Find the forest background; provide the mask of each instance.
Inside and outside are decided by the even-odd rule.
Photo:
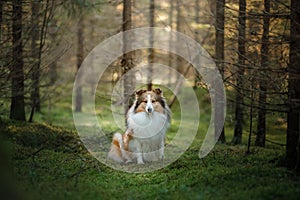
[[[8,197],[14,196],[21,198],[25,196],[45,199],[60,198],[144,198],[169,198],[176,197],[205,198],[278,199],[283,198],[296,199],[300,192],[299,172],[300,168],[300,105],[300,62],[300,2],[296,0],[216,0],[212,1],[192,0],[181,1],[171,0],[110,1],[74,0],[62,1],[46,0],[0,1],[0,78],[1,161],[1,195]],[[73,109],[72,104],[73,85],[77,71],[85,58],[95,47],[106,39],[120,32],[140,27],[158,27],[183,33],[198,42],[211,55],[220,71],[225,86],[227,101],[225,114],[223,108],[211,113],[211,101],[206,84],[199,73],[184,59],[176,55],[156,49],[140,50],[125,54],[110,64],[98,83],[96,100],[97,114],[108,137],[118,130],[109,117],[110,107],[109,91],[128,70],[144,62],[152,63],[156,62],[170,66],[182,74],[193,88],[199,102],[199,107],[202,113],[197,135],[192,145],[180,159],[166,168],[146,174],[131,174],[115,171],[95,160],[86,150],[79,138],[74,125],[72,111],[83,112],[82,105],[87,91],[76,90]],[[205,159],[199,159],[198,152],[212,115],[226,115],[224,127],[217,146]],[[171,141],[180,123],[180,105],[174,96],[174,91],[166,90],[165,95],[169,101],[174,117],[167,139]],[[178,83],[177,76],[170,74],[169,79],[165,80],[164,85],[173,85]],[[97,63],[91,63],[91,68],[97,67]],[[90,79],[90,83],[94,84],[97,80]],[[125,189],[117,193],[119,187]],[[175,92],[184,94],[184,90]],[[155,87],[149,83],[148,88]]]

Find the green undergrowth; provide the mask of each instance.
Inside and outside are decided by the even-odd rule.
[[[266,148],[251,147],[251,152],[246,154],[246,146],[217,145],[203,160],[198,157],[200,144],[197,136],[190,148],[176,161],[168,166],[159,170],[147,173],[135,174],[117,171],[99,162],[89,154],[82,144],[76,132],[67,130],[63,128],[37,123],[25,123],[4,121],[1,126],[1,155],[0,160],[1,166],[0,185],[2,189],[1,196],[5,195],[9,199],[16,197],[23,199],[297,199],[300,195],[300,176],[280,166],[280,161],[284,156],[284,148],[280,147]]]

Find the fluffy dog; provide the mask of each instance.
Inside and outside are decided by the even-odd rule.
[[[158,88],[151,91],[140,90],[135,93],[135,101],[128,111],[126,116],[127,124],[127,129],[124,134],[116,133],[114,134],[110,150],[107,157],[111,160],[120,163],[136,162],[139,164],[144,164],[144,162],[150,162],[162,160],[164,156],[165,136],[167,129],[170,124],[170,110],[164,97],[161,89]]]

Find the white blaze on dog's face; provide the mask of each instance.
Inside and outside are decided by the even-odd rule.
[[[154,110],[152,103],[151,96],[150,94],[147,94],[147,100],[146,109],[145,109],[147,113],[151,114]]]

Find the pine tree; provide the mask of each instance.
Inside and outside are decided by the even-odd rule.
[[[288,68],[288,76],[289,74],[288,83],[288,99],[289,107],[287,119],[287,146],[286,151],[287,167],[295,169],[300,172],[300,126],[299,128],[300,120],[300,67],[300,39],[299,41],[300,33],[300,28],[299,24],[300,20],[300,0],[291,0],[291,19],[290,53],[290,62]]]
[[[11,3],[13,3],[12,33],[12,42],[13,46],[12,50],[13,62],[11,68],[11,103],[10,118],[12,119],[25,121],[25,112],[24,89],[24,70],[23,53],[22,30],[22,11],[23,1],[15,0]]]

